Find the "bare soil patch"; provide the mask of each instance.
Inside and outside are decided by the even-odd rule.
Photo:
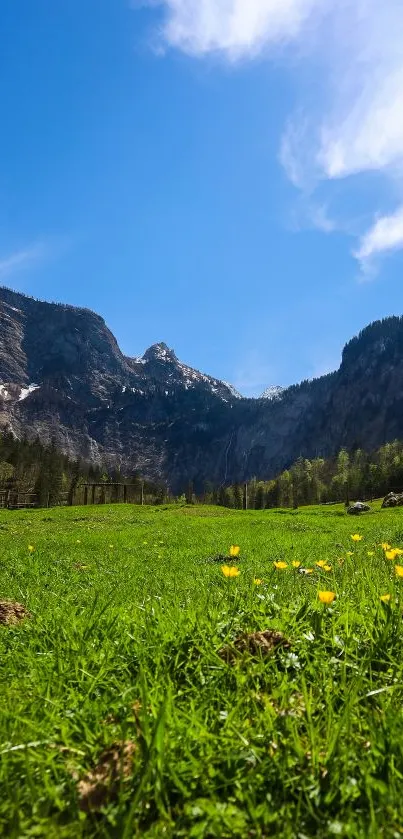
[[[25,606],[17,602],[11,601],[0,601],[0,625],[15,625],[31,615],[25,607]]]
[[[237,656],[246,653],[254,657],[266,656],[273,653],[280,647],[287,649],[292,645],[281,632],[271,629],[248,634],[246,633],[236,639],[233,643],[222,648],[219,652],[220,657],[231,664]]]
[[[137,746],[132,742],[127,742],[118,742],[112,745],[102,753],[96,766],[91,770],[78,783],[79,805],[84,812],[98,811],[109,802],[115,798],[118,793],[121,783],[129,778],[132,772],[133,758]]]

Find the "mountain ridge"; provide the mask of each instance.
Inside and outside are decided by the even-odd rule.
[[[39,301],[0,287],[0,428],[11,430],[17,436],[39,437],[43,443],[54,441],[67,455],[122,468],[127,472],[141,471],[146,478],[164,480],[174,489],[181,489],[191,480],[197,485],[240,481],[256,475],[267,479],[300,457],[331,456],[340,446],[374,447],[403,434],[403,318],[396,316],[371,324],[345,346],[338,371],[282,389],[270,388],[269,398],[249,399],[238,394],[231,385],[183,364],[163,341],[150,346],[140,358],[125,357],[102,317],[88,309]]]

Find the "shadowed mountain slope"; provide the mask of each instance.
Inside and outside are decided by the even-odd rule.
[[[102,318],[89,310],[41,302],[4,288],[0,290],[0,427],[11,429],[16,436],[39,437],[43,443],[53,441],[70,456],[123,467],[126,472],[141,471],[146,477],[164,479],[175,491],[183,488],[190,479],[200,488],[206,480],[216,483],[241,481],[255,475],[268,479],[299,457],[330,456],[342,446],[374,448],[403,434],[403,318],[393,317],[370,325],[344,347],[341,366],[335,373],[282,390],[276,389],[275,398],[244,399],[228,384],[188,367],[163,343],[151,346],[141,358],[125,358]]]

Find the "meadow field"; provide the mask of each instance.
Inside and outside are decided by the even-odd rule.
[[[232,511],[224,508],[103,506],[0,513],[2,547],[0,600],[20,603],[28,614],[4,612],[0,633],[0,835],[7,837],[45,837],[51,839],[166,837],[241,839],[328,837],[403,837],[403,558],[386,547],[403,548],[403,510],[381,510],[379,501],[365,517],[348,517],[342,506],[301,508],[297,511]]]

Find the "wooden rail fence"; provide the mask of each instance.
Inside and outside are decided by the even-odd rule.
[[[79,485],[73,492],[63,492],[57,493],[57,498],[53,500],[52,493],[48,492],[46,501],[34,492],[23,492],[13,488],[6,488],[0,489],[0,508],[13,510],[54,506],[74,506],[118,503],[143,505],[155,503],[156,499],[155,494],[146,493],[143,482],[140,486],[132,484],[102,482]]]

